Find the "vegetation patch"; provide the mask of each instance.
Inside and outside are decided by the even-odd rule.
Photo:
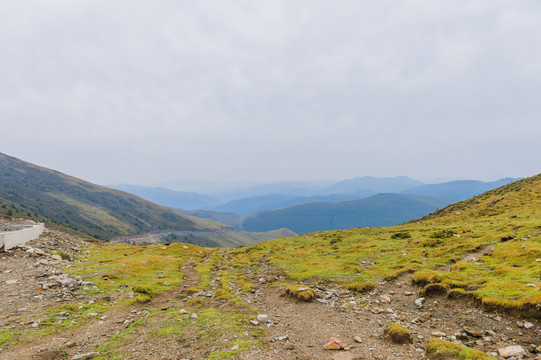
[[[485,353],[465,346],[456,344],[439,339],[431,339],[426,346],[426,352],[429,360],[496,360],[496,358],[492,357]]]
[[[437,283],[441,282],[443,280],[443,276],[441,272],[429,269],[426,269],[415,272],[415,273],[412,280],[413,283],[422,286],[430,284]]]
[[[411,334],[408,329],[403,326],[399,324],[394,323],[389,325],[385,328],[384,333],[386,336],[390,337],[393,342],[401,344],[412,343],[413,341]]]
[[[315,299],[315,292],[309,287],[301,285],[290,285],[285,289],[284,294],[296,299],[304,301],[309,302]]]
[[[398,232],[391,235],[391,239],[407,239],[411,238],[411,235],[407,232]]]
[[[344,285],[345,288],[351,291],[355,291],[361,293],[369,292],[375,289],[375,284],[374,282],[369,280],[370,281],[357,281],[348,283]]]

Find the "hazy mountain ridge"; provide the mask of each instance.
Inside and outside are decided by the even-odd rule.
[[[184,214],[193,215],[225,223],[240,230],[263,231],[287,227],[298,233],[362,226],[390,226],[422,216],[438,208],[463,199],[466,195],[470,197],[508,183],[514,179],[506,178],[491,182],[485,182],[473,180],[463,180],[417,186],[421,182],[408,177],[376,178],[367,176],[342,181],[314,190],[321,193],[347,191],[351,193],[335,193],[328,195],[297,196],[275,193],[232,200],[209,209],[188,210],[176,205],[174,210]],[[431,204],[413,205],[418,199],[397,196],[389,198],[376,196],[376,190],[386,190],[401,191],[401,195],[416,195],[431,198]],[[290,183],[271,184],[267,187],[261,185],[248,187],[252,189],[286,189],[285,192],[290,192],[301,183],[293,182]],[[372,194],[366,196],[365,207],[360,207],[353,211],[345,200],[360,200],[361,194]],[[409,206],[405,206],[405,201],[413,201]],[[302,190],[306,193],[313,190],[315,185],[311,189]],[[290,218],[279,215],[288,213]],[[236,193],[244,193],[239,189]],[[369,185],[373,189],[366,189]],[[329,213],[331,208],[334,214]]]

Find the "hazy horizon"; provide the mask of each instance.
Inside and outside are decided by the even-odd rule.
[[[203,2],[70,0],[25,0],[0,4],[0,44],[4,50],[0,62],[0,124],[3,134],[0,152],[99,184],[161,184],[180,179],[224,182],[249,180],[263,182],[335,179],[339,180],[368,175],[376,177],[406,176],[424,181],[442,178],[492,180],[507,177],[525,177],[540,173],[541,133],[541,3],[537,1],[491,2],[407,0],[403,1],[348,1],[332,4],[325,1],[207,1]]]

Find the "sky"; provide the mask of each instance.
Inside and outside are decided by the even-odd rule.
[[[158,184],[181,179],[201,180],[214,182],[343,179],[366,175],[382,177],[404,175],[423,180],[450,178],[492,179],[531,176],[541,171],[541,2],[516,0],[428,0],[330,1],[316,0],[223,1],[55,0],[0,0],[0,152],[100,184]]]

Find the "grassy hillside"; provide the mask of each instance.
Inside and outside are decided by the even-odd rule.
[[[182,215],[127,193],[100,186],[45,168],[34,165],[0,153],[0,201],[14,205],[22,211],[49,219],[54,222],[68,226],[98,238],[107,239],[114,237],[167,230],[195,230],[218,229],[225,226],[215,222]]]
[[[434,198],[400,194],[379,194],[367,198],[329,203],[325,202],[317,202],[299,205],[277,210],[266,211],[247,217],[243,223],[243,229],[249,231],[265,231],[283,227],[288,228],[297,233],[306,233],[316,231],[342,229],[358,227],[389,226],[398,224],[426,214],[448,204],[453,201],[442,198]]]

